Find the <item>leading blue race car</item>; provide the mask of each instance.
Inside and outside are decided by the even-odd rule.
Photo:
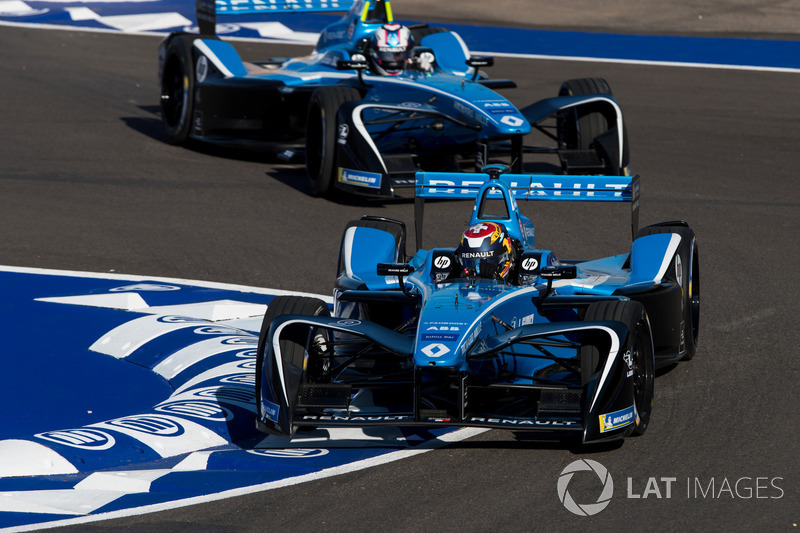
[[[259,338],[256,377],[257,427],[265,432],[291,437],[298,428],[326,426],[471,426],[554,432],[590,444],[645,432],[651,417],[655,369],[694,357],[699,333],[699,255],[694,231],[682,220],[638,228],[639,177],[523,175],[505,173],[506,167],[491,164],[481,173],[419,173],[416,177],[416,243],[421,243],[425,199],[474,199],[471,221],[458,246],[421,249],[406,257],[406,225],[396,220],[367,216],[346,226],[341,246],[332,317],[328,305],[314,297],[278,296],[268,306]],[[534,227],[516,203],[523,200],[630,202],[633,239],[630,251],[600,260],[560,261],[552,250],[536,249]]]
[[[630,159],[621,111],[607,82],[599,77],[564,81],[557,95],[520,109],[494,90],[516,87],[511,80],[489,80],[481,69],[493,65],[493,58],[472,56],[460,36],[446,29],[422,24],[405,26],[396,22],[388,0],[197,0],[198,33],[175,32],[167,37],[159,47],[162,122],[169,141],[178,145],[192,139],[214,143],[253,146],[276,153],[290,162],[304,158],[312,195],[329,195],[335,188],[362,195],[391,198],[405,187],[413,190],[416,171],[476,171],[490,163],[506,163],[516,173],[531,171],[580,174],[626,175]],[[245,63],[231,44],[216,37],[217,17],[235,16],[240,24],[253,24],[252,19],[268,15],[346,10],[342,18],[324,29],[311,55]]]

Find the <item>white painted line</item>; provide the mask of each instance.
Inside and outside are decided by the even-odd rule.
[[[319,294],[277,289],[271,289],[259,287],[234,284],[155,276],[129,275],[114,273],[105,273],[24,267],[8,266],[0,266],[0,272],[9,272],[42,275],[78,277],[92,279],[117,280],[127,282],[155,282],[188,285],[192,287],[200,287],[269,295],[295,295],[319,298],[329,303],[333,302],[332,296],[327,296]]]

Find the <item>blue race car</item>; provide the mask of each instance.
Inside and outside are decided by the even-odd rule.
[[[256,371],[257,425],[262,431],[291,437],[298,428],[325,426],[471,426],[555,432],[591,443],[644,433],[651,418],[655,369],[695,355],[699,329],[699,255],[694,231],[683,221],[667,222],[638,230],[639,177],[523,175],[505,174],[506,167],[491,165],[482,173],[419,173],[416,177],[416,240],[421,243],[424,199],[474,199],[472,218],[457,247],[438,247],[405,256],[406,228],[401,221],[368,216],[347,225],[342,240],[332,316],[328,306],[317,298],[278,296],[267,308],[259,340]],[[633,242],[630,251],[607,258],[584,261],[561,261],[552,250],[536,249],[532,222],[520,213],[518,200],[631,202]]]
[[[607,82],[599,77],[564,81],[557,96],[518,109],[495,89],[516,87],[511,80],[488,80],[481,68],[493,65],[493,57],[472,57],[462,39],[454,32],[422,24],[407,26],[395,22],[389,0],[303,0],[216,0],[198,0],[197,14],[200,33],[173,32],[158,48],[162,119],[168,141],[179,145],[191,138],[213,143],[245,145],[271,151],[292,162],[304,157],[312,195],[327,195],[336,188],[361,195],[391,198],[404,187],[412,191],[416,171],[475,171],[495,161],[511,165],[512,171],[620,175],[627,174],[629,159],[622,114]],[[311,56],[244,63],[232,45],[216,37],[217,17],[235,16],[243,24],[256,16],[317,11],[347,11],[341,19],[323,30]]]

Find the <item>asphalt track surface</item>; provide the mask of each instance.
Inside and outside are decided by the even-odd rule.
[[[197,506],[67,528],[63,530],[199,531],[334,530],[517,531],[576,528],[609,531],[633,527],[644,530],[793,530],[800,521],[800,471],[796,448],[800,418],[796,383],[800,370],[796,316],[800,190],[796,174],[800,119],[797,74],[549,61],[498,59],[491,75],[515,79],[521,87],[506,93],[517,105],[555,94],[562,80],[590,75],[608,78],[625,113],[635,171],[642,176],[642,224],[682,218],[690,222],[698,236],[701,265],[701,338],[696,359],[659,373],[653,418],[646,435],[615,446],[582,451],[509,431],[495,431],[406,460],[319,481]],[[265,157],[169,146],[160,132],[155,58],[159,38],[3,27],[0,33],[0,228],[2,264],[197,279],[329,294],[341,235],[346,222],[369,212],[413,222],[411,202],[333,201],[309,197],[300,167],[279,164]],[[539,247],[554,249],[561,257],[592,258],[624,252],[630,240],[625,208],[561,204],[524,206],[536,225]],[[564,467],[581,457],[601,462],[614,478],[615,494],[605,511],[589,518],[573,515],[560,503],[555,486]],[[455,244],[469,216],[469,204],[443,201],[426,210],[426,244]],[[298,48],[244,43],[236,46],[247,59],[298,54]],[[599,481],[584,477],[569,486],[576,499],[599,495]]]

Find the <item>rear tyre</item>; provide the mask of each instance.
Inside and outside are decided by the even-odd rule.
[[[269,304],[263,320],[258,343],[256,363],[256,395],[257,409],[260,409],[261,395],[261,388],[265,350],[271,323],[276,318],[283,315],[294,314],[312,316],[330,316],[330,310],[326,303],[319,299],[315,298],[295,296],[276,296]],[[312,328],[297,328],[294,334],[287,334],[282,336],[280,343],[281,354],[289,364],[304,369],[304,361],[309,350],[318,350],[321,342],[328,340],[327,334],[322,333]],[[317,358],[307,370],[314,373],[318,379],[324,379],[325,362]],[[302,379],[307,379],[307,373],[303,374]],[[292,432],[296,431],[298,427],[293,427]]]
[[[612,320],[624,323],[628,328],[629,333],[625,353],[630,349],[633,374],[633,402],[636,413],[633,434],[642,435],[647,428],[651,416],[654,394],[655,360],[650,328],[645,308],[641,303],[632,301],[608,301],[591,304],[587,309],[584,321],[599,321]],[[587,345],[581,348],[582,370],[584,365],[594,365],[591,370],[594,371],[599,363],[599,355],[595,346]]]
[[[348,101],[360,100],[361,96],[358,90],[351,87],[332,86],[317,88],[312,94],[308,110],[306,129],[306,167],[311,194],[315,196],[326,196],[332,192],[336,167],[336,149],[337,113],[342,104]]]
[[[171,144],[181,144],[185,142],[191,129],[195,80],[193,63],[191,53],[191,36],[178,35],[171,37],[166,47],[164,65],[161,82],[161,96],[160,100],[162,121],[167,139]]]
[[[665,225],[666,226],[648,226],[639,231],[637,238],[648,235],[670,233],[675,233],[681,236],[681,241],[672,268],[668,273],[682,288],[682,315],[681,342],[679,346],[682,361],[692,360],[696,352],[699,332],[700,304],[699,294],[700,288],[699,261],[698,249],[694,231],[690,227]]]

